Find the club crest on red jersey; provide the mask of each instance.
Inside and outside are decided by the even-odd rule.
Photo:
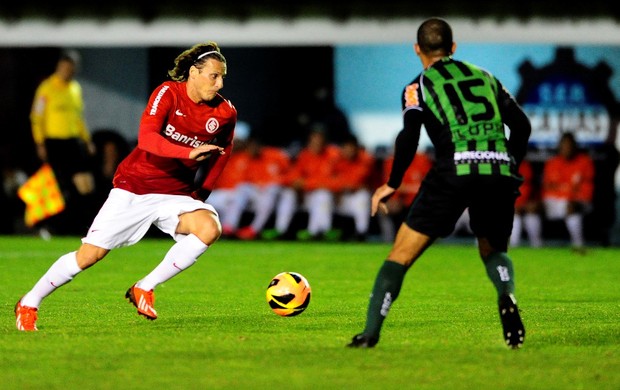
[[[220,125],[217,119],[213,118],[209,118],[206,123],[205,127],[207,132],[212,134],[212,133],[216,132]]]

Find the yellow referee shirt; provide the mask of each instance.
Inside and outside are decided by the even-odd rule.
[[[80,138],[86,142],[90,141],[90,134],[83,119],[83,104],[81,86],[77,81],[73,80],[67,83],[56,75],[51,75],[40,84],[37,88],[30,116],[33,138],[36,144],[41,144],[47,139],[61,139]]]

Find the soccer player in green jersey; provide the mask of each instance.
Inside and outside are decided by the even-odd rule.
[[[400,227],[388,256],[379,269],[369,301],[365,329],[354,337],[348,346],[366,348],[375,346],[379,340],[381,327],[392,305],[398,297],[406,272],[422,254],[437,238],[449,235],[453,230],[456,222],[465,209],[469,208],[471,228],[477,238],[479,253],[487,272],[497,291],[499,312],[505,342],[509,347],[518,348],[524,343],[525,331],[514,294],[515,290],[513,264],[507,253],[514,215],[514,205],[521,181],[518,173],[518,167],[526,152],[531,126],[529,119],[511,95],[492,74],[470,63],[457,60],[452,57],[456,48],[450,25],[441,18],[429,18],[422,23],[417,32],[417,43],[413,46],[425,70],[404,88],[402,96],[403,129],[396,138],[393,166],[388,181],[377,189],[372,197],[371,214],[375,215],[379,210],[386,212],[385,202],[400,186],[404,173],[414,158],[418,145],[422,124],[435,148],[436,160],[433,167],[426,176],[405,220]]]

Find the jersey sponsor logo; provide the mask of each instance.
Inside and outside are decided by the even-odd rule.
[[[207,132],[209,133],[213,133],[217,131],[220,125],[219,124],[218,120],[214,118],[209,118],[206,123],[205,127]]]
[[[414,83],[406,87],[404,96],[405,102],[405,107],[418,106],[419,106],[419,98],[417,90],[418,90],[419,85],[418,83]]]
[[[459,140],[493,139],[491,138],[504,139],[504,124],[501,122],[482,122],[480,123],[474,123],[468,126],[461,126],[453,129],[453,139]]]
[[[150,111],[149,110],[149,115],[155,115],[157,111],[158,105],[162,97],[167,90],[168,90],[169,86],[163,86],[155,98],[153,102],[153,104]]]
[[[510,162],[511,160],[509,155],[507,152],[489,151],[465,151],[461,152],[454,152],[454,161],[458,163],[464,161],[501,161]]]
[[[177,142],[193,147],[197,147],[206,143],[199,140],[196,136],[192,137],[179,133],[173,125],[168,124],[164,132],[164,135]]]
[[[185,117],[185,113],[184,115],[178,108],[175,112],[175,115],[183,117]]]

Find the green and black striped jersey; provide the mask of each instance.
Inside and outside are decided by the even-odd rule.
[[[528,118],[512,96],[492,74],[475,65],[448,57],[444,57],[426,69],[404,88],[402,98],[402,105],[404,120],[404,127],[397,140],[394,165],[403,163],[407,167],[414,156],[409,153],[416,151],[421,126],[423,125],[435,149],[436,162],[434,167],[446,173],[459,176],[470,175],[485,175],[512,176],[525,154],[531,128]],[[398,178],[401,167],[396,167],[388,184],[401,184]],[[508,139],[504,125],[508,126],[511,135]],[[398,163],[398,151],[402,155]]]

